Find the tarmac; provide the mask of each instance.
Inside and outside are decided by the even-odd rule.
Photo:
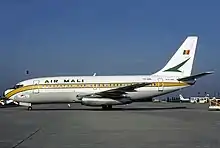
[[[141,103],[135,103],[124,106],[117,106],[114,110],[108,111],[104,111],[97,107],[88,107],[77,104],[72,104],[71,108],[68,108],[67,104],[58,105],[39,105],[33,106],[33,111],[28,111],[26,107],[18,107],[0,108],[0,148],[104,148],[177,148],[220,148],[220,111],[208,111],[208,104],[173,103],[155,103],[143,102]]]

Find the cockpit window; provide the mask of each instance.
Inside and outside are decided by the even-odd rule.
[[[16,89],[24,86],[22,85],[16,85],[11,89]]]

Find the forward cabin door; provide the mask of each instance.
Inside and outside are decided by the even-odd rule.
[[[34,87],[33,92],[34,94],[38,94],[39,92],[39,85],[40,81],[38,80],[34,80],[33,83]]]
[[[158,91],[162,92],[164,89],[164,83],[162,78],[158,78],[158,86],[157,84],[158,88]]]

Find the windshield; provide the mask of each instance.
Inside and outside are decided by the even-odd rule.
[[[14,85],[16,86],[12,87],[12,89],[16,89],[24,86],[22,85]]]

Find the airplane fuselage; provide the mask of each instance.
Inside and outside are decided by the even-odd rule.
[[[136,101],[150,98],[161,95],[178,90],[186,87],[191,85],[189,83],[183,82],[177,80],[178,77],[171,77],[153,76],[141,75],[139,76],[85,76],[73,77],[69,76],[63,77],[47,77],[31,79],[16,84],[21,87],[15,89],[11,89],[11,91],[6,92],[6,97],[15,101],[20,102],[26,102],[34,104],[47,103],[66,103],[81,102],[79,95],[87,94],[109,90],[115,88],[126,86],[136,83],[140,83],[145,82],[152,83],[146,86],[135,89],[135,91],[131,92],[127,92],[126,97],[133,101]]]

